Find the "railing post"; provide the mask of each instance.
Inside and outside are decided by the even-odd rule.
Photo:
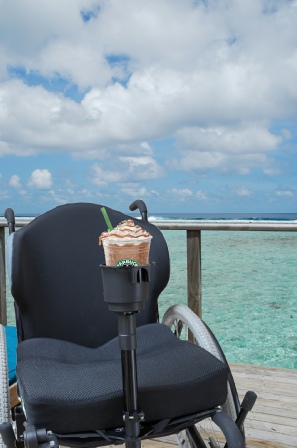
[[[188,305],[192,311],[197,314],[201,318],[202,316],[202,295],[201,272],[201,230],[187,230],[187,273],[188,295]]]
[[[3,325],[7,325],[7,316],[6,295],[6,280],[5,257],[5,229],[4,227],[0,227],[0,323]]]

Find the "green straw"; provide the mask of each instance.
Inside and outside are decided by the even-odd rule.
[[[106,223],[109,231],[112,231],[113,229],[113,227],[110,221],[109,217],[105,208],[106,207],[102,207],[101,210],[102,213]]]

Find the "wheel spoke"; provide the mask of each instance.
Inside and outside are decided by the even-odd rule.
[[[189,336],[192,342],[202,347],[223,362],[226,362],[219,345],[212,333],[202,321],[187,307],[183,305],[174,305],[168,309],[163,318],[163,323],[171,328],[173,332],[178,338],[187,340]],[[225,438],[223,434],[212,421],[212,419],[205,419],[197,424],[197,428],[206,445],[212,448],[222,448],[225,444]],[[222,407],[223,411],[234,420],[237,414],[235,401],[228,381],[228,391],[226,403]],[[183,434],[182,441],[183,448],[191,448],[191,441],[187,434]],[[181,446],[180,440],[179,445]]]

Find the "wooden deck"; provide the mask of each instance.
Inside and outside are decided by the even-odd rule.
[[[247,365],[231,364],[231,368],[241,400],[247,390],[252,390],[256,392],[258,396],[256,403],[252,411],[249,413],[245,423],[245,427],[247,443],[247,448],[297,448],[297,370],[279,369],[264,367],[258,367]],[[170,448],[170,445],[177,445],[175,436],[171,436],[166,438],[142,442],[142,446],[146,448]]]
[[[297,447],[297,370],[271,368],[237,364],[231,364],[231,368],[241,401],[247,390],[253,390],[258,396],[256,403],[252,411],[248,415],[245,424],[245,428],[247,444],[247,448],[286,448]],[[169,438],[165,441],[176,444],[175,438]],[[149,448],[147,443],[145,448]]]
[[[256,403],[253,409],[249,414],[245,422],[245,428],[247,444],[247,448],[290,448],[297,447],[297,370],[269,368],[238,364],[231,364],[231,368],[241,401],[247,390],[253,390],[258,396]],[[155,440],[142,441],[142,447],[147,448],[169,448],[177,443],[175,435],[166,438]],[[10,391],[11,395],[11,402],[16,406],[18,399],[16,393],[16,388],[12,386]]]
[[[284,447],[297,447],[297,370],[271,368],[232,364],[231,368],[239,394],[242,398],[246,390],[250,389],[255,391],[258,396],[254,409],[249,413],[245,424],[247,440],[247,445],[249,448],[260,447],[279,448]]]

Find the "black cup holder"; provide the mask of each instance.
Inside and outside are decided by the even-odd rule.
[[[153,263],[145,265],[133,266],[107,266],[104,264],[100,265],[103,283],[104,301],[107,302],[109,310],[120,313],[128,313],[139,312],[145,308],[145,303],[148,299],[151,271]]]

